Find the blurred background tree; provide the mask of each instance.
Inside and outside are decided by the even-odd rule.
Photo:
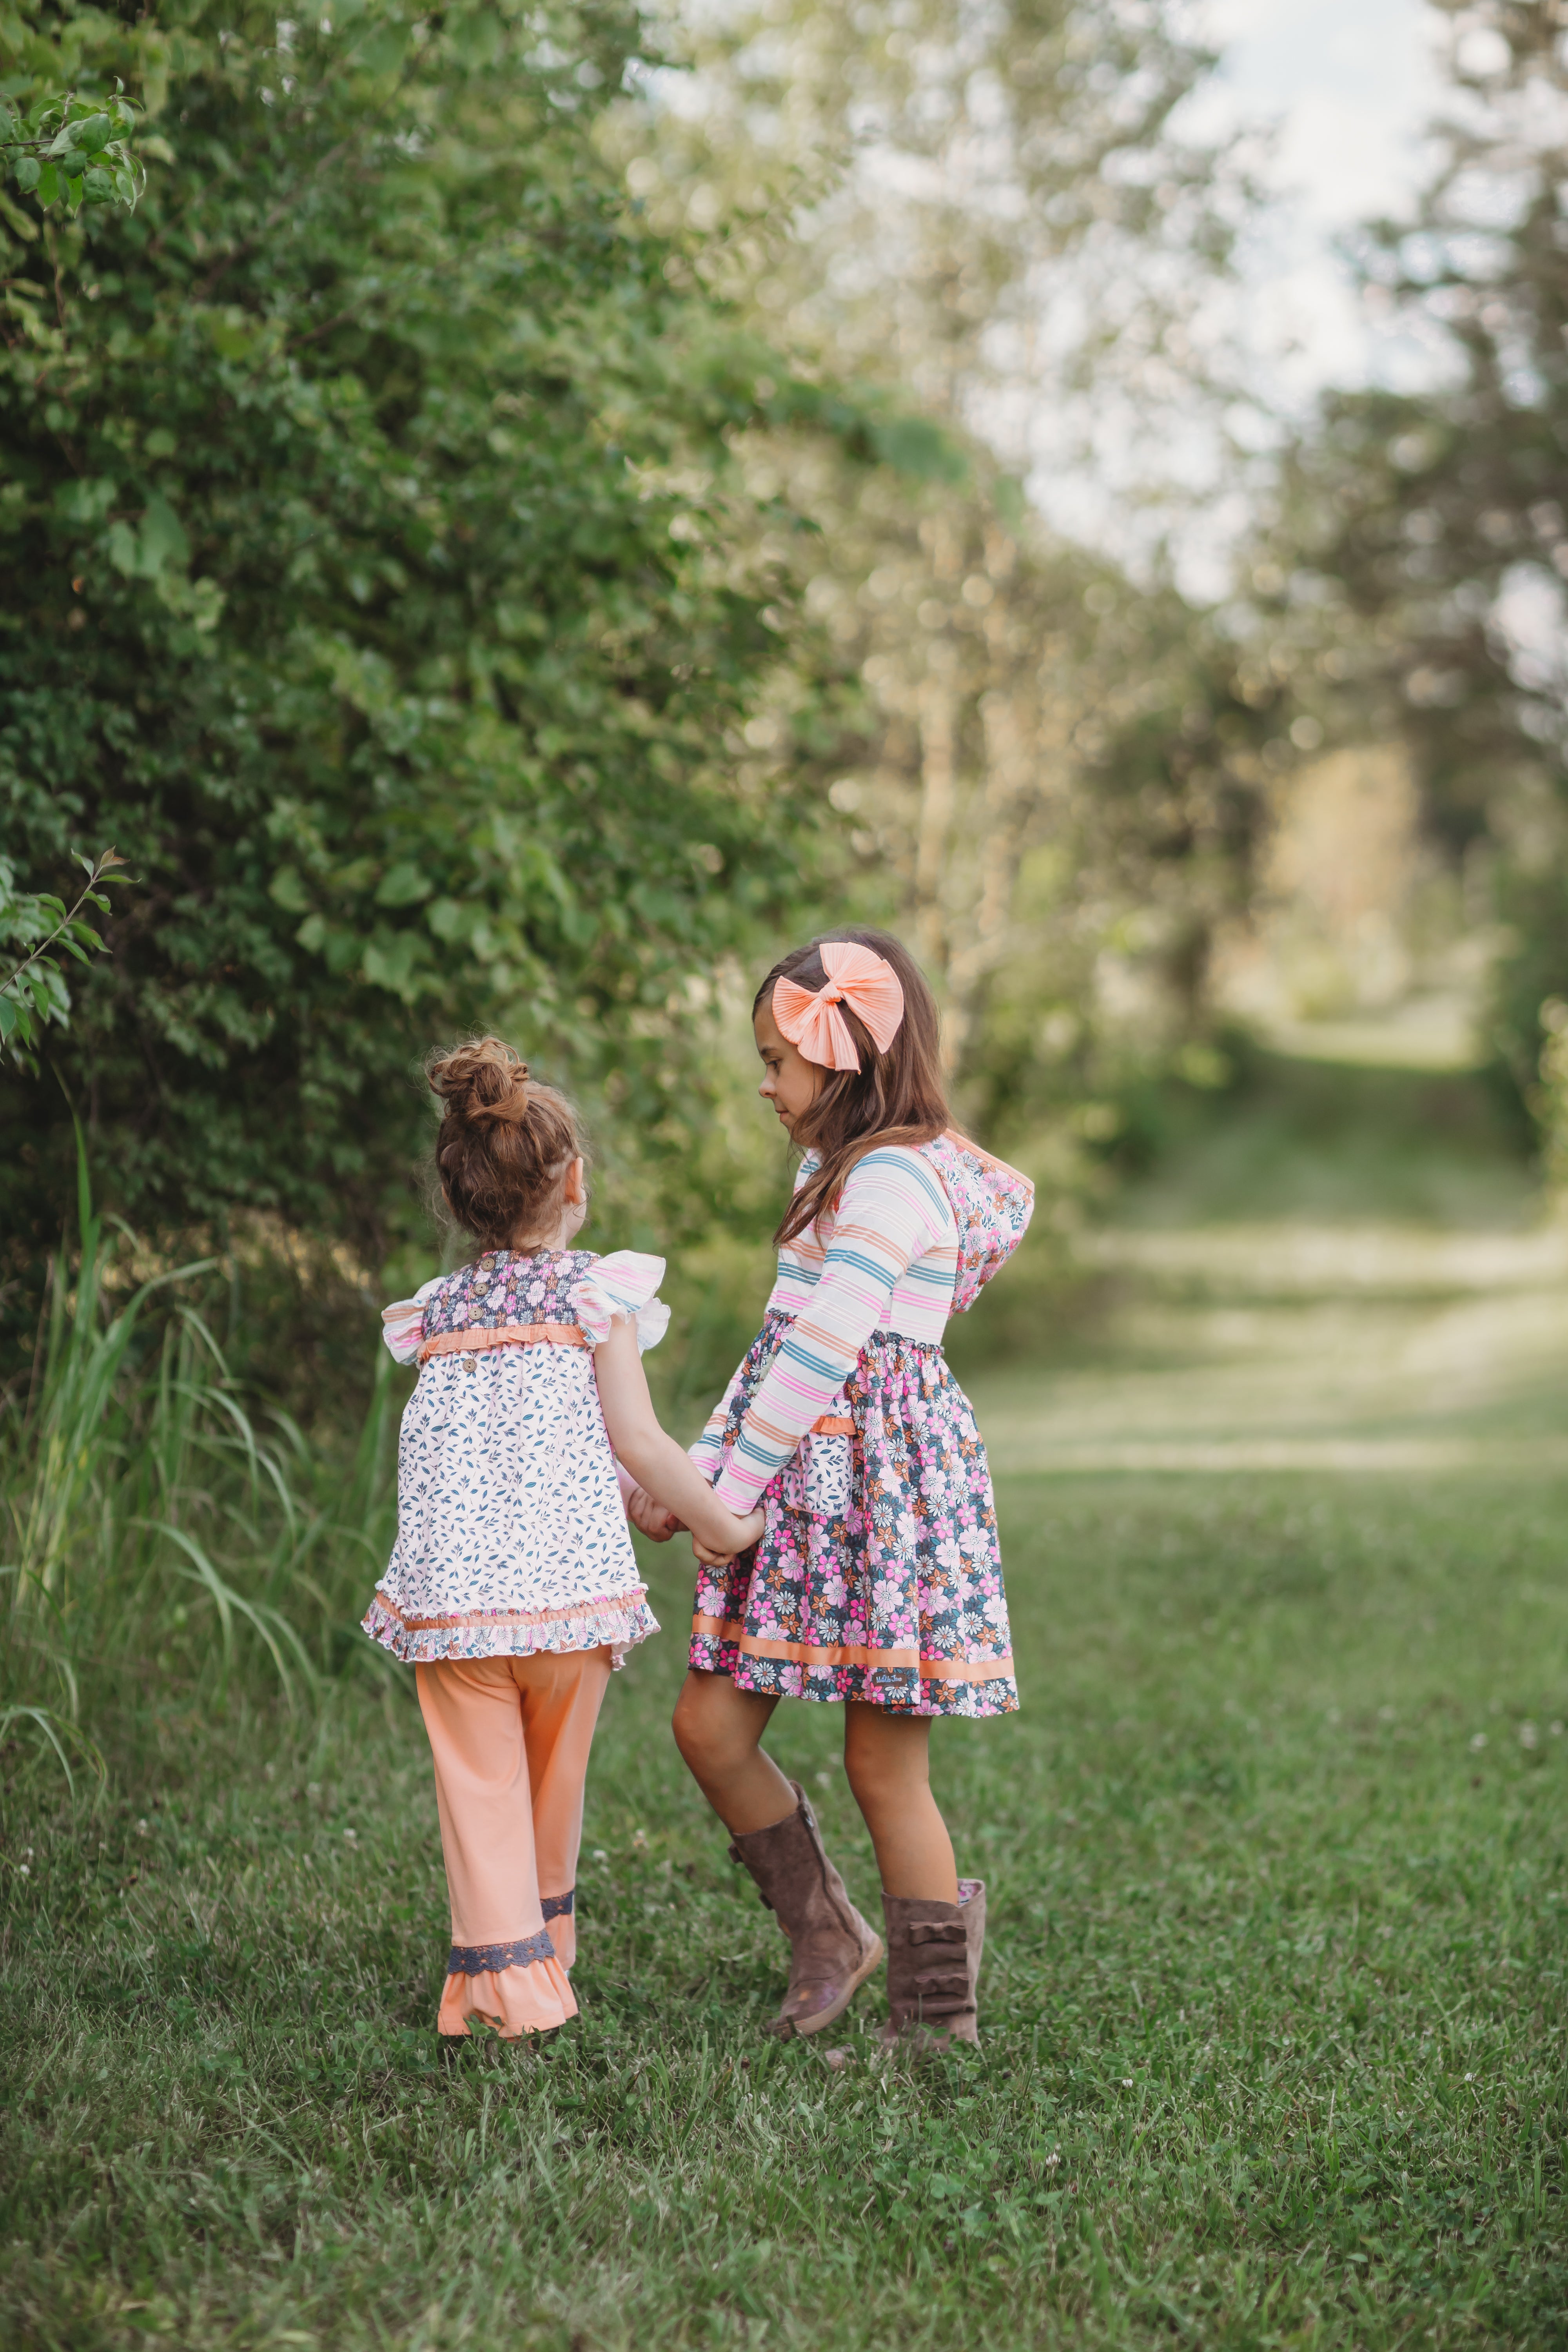
[[[910,0],[844,10],[780,0],[696,16],[672,10],[669,39],[686,71],[660,75],[607,122],[633,186],[660,227],[726,225],[700,264],[726,297],[837,383],[910,388],[927,422],[919,490],[781,427],[778,403],[740,446],[753,493],[782,496],[817,526],[775,551],[816,623],[789,758],[825,785],[838,814],[845,901],[905,928],[940,987],[962,1114],[1069,1204],[1121,1123],[1128,1087],[1173,1066],[1214,1074],[1205,972],[1215,924],[1246,898],[1279,682],[1242,677],[1239,647],[1177,593],[1161,533],[1183,491],[1176,471],[1144,465],[1153,416],[1180,406],[1194,441],[1214,432],[1235,385],[1196,324],[1254,197],[1234,152],[1178,134],[1171,119],[1214,64],[1166,13],[1113,0],[1025,0],[979,15]],[[1031,509],[1019,478],[1051,469],[1100,484],[1102,505],[1076,543]],[[789,733],[783,711],[761,709],[747,740],[774,759]]]
[[[867,911],[905,925],[943,990],[963,1113],[1069,1197],[1113,1136],[1133,1076],[1176,1065],[1202,1076],[1212,924],[1245,890],[1275,692],[1247,685],[1226,635],[1177,593],[1155,537],[1126,565],[1083,552],[1028,513],[1010,403],[1045,377],[1058,450],[1187,386],[1196,414],[1219,390],[1190,326],[1247,197],[1229,156],[1173,137],[1169,119],[1212,61],[1131,0],[1004,10],[980,28],[935,5],[738,16],[707,33],[622,12],[458,5],[433,16],[382,0],[305,21],[183,0],[134,24],[36,0],[8,29],[16,102],[126,86],[151,177],[136,210],[70,209],[68,188],[12,191],[0,416],[7,459],[0,796],[7,855],[35,884],[57,878],[83,835],[120,839],[142,880],[43,1075],[9,1074],[0,1113],[26,1137],[1,1202],[15,1276],[41,1266],[72,1181],[68,1103],[80,1106],[112,1205],[150,1235],[268,1218],[283,1257],[370,1270],[428,1243],[410,1171],[424,1132],[416,1051],[457,1027],[500,1025],[579,1089],[607,1149],[612,1208],[647,1239],[763,1225],[781,1172],[737,1117],[744,976],[789,929]]]
[[[1381,325],[1421,357],[1419,384],[1334,392],[1288,452],[1278,524],[1261,551],[1260,625],[1292,647],[1291,668],[1314,736],[1400,743],[1410,754],[1426,833],[1465,884],[1469,920],[1492,926],[1487,1040],[1551,1134],[1561,1130],[1561,1110],[1537,1096],[1543,1045],[1549,1047],[1548,1094],[1562,1059],[1552,1023],[1568,983],[1568,668],[1563,658],[1568,551],[1568,83],[1559,10],[1539,0],[1490,0],[1460,7],[1436,10],[1446,88],[1429,175],[1408,218],[1375,224],[1359,257],[1365,296]]]

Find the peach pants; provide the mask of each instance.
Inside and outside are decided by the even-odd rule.
[[[567,1973],[575,1957],[574,1891],[588,1757],[611,1666],[609,1647],[417,1664],[417,1694],[432,1750],[451,1918],[452,1950],[437,2025],[442,2035],[466,2036],[476,2016],[508,2038],[560,2025],[577,2012]]]

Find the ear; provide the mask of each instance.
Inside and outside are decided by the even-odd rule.
[[[586,1201],[585,1165],[583,1156],[577,1156],[572,1161],[564,1178],[563,1199],[575,1205]]]

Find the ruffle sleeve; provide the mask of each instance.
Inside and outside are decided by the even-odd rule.
[[[412,1299],[395,1302],[382,1309],[383,1339],[391,1354],[398,1362],[409,1362],[416,1356],[425,1338],[424,1306],[442,1278],[437,1276],[422,1286]]]
[[[667,1265],[662,1257],[623,1250],[596,1259],[576,1284],[573,1294],[577,1318],[592,1349],[607,1339],[617,1317],[630,1316],[635,1318],[640,1353],[658,1344],[667,1332],[671,1310],[656,1294]]]

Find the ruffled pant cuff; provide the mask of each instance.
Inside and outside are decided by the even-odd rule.
[[[559,2027],[577,2014],[577,2007],[565,1969],[558,1958],[552,1958],[474,1974],[452,1973],[445,1980],[437,2029],[443,2037],[467,2037],[474,2031],[469,2019],[479,2020],[507,2040]]]

